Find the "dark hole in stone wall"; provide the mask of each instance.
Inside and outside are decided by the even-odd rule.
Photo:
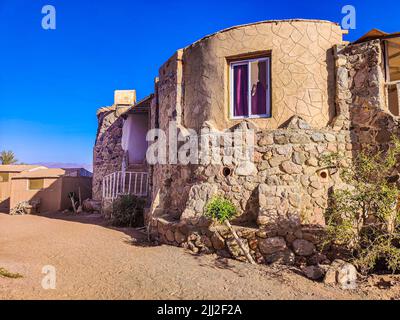
[[[226,177],[230,176],[232,174],[232,170],[228,167],[224,167],[222,171],[223,176]]]

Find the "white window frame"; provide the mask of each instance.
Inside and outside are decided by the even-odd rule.
[[[237,61],[230,62],[230,66],[229,76],[230,80],[230,119],[244,119],[271,118],[272,116],[270,86],[271,88],[271,83],[270,78],[271,70],[270,57],[265,57],[261,58],[257,58]],[[266,106],[266,110],[270,110],[270,114],[252,115],[251,112],[252,107],[251,104],[251,80],[250,82],[251,76],[251,62],[255,62],[266,61],[267,63],[267,85],[266,96],[267,94],[266,101],[267,105]],[[234,66],[247,65],[248,67],[248,116],[234,116]]]

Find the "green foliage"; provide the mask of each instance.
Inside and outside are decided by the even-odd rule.
[[[19,161],[15,158],[15,154],[11,151],[1,151],[0,156],[0,161],[2,165],[12,165],[17,163]]]
[[[3,268],[0,268],[0,276],[12,279],[16,279],[24,277],[21,274],[17,273],[12,273]]]
[[[112,224],[119,227],[136,227],[143,226],[144,221],[144,213],[145,199],[131,195],[122,195],[116,199],[113,203]]]
[[[400,233],[399,186],[397,179],[396,167],[400,154],[400,140],[393,137],[393,143],[387,152],[377,151],[372,148],[363,151],[358,154],[351,165],[344,164],[340,154],[332,154],[324,158],[328,166],[337,168],[346,187],[335,191],[331,196],[330,206],[326,213],[327,229],[327,238],[325,244],[334,244],[346,249],[351,254],[353,262],[364,274],[370,272],[378,267],[395,272],[400,271]]]
[[[235,216],[237,211],[235,206],[231,201],[220,196],[216,196],[211,199],[208,203],[205,210],[205,215],[210,218],[221,223],[223,223],[230,220]]]

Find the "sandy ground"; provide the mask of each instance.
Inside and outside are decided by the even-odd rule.
[[[216,257],[212,255],[204,256],[194,255],[180,248],[165,246],[147,246],[141,233],[131,229],[118,229],[107,227],[99,216],[69,217],[58,214],[46,217],[32,216],[11,216],[0,213],[0,267],[23,275],[22,279],[9,279],[0,276],[0,299],[349,299],[394,298],[397,290],[388,290],[386,285],[379,289],[376,284],[378,280],[355,292],[343,291],[310,281],[290,270],[263,266],[256,266]],[[41,283],[44,276],[42,269],[46,265],[54,266],[56,270],[56,290],[43,290]],[[394,282],[390,279],[386,284],[390,286]]]

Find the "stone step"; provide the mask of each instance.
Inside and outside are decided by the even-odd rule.
[[[148,168],[147,164],[129,164],[126,171],[139,172],[148,172]]]

